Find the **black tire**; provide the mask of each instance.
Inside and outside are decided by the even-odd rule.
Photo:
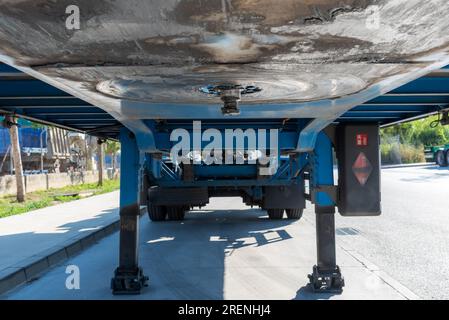
[[[436,153],[435,158],[436,162],[440,167],[444,167],[448,166],[447,157],[447,155],[443,152],[445,151],[440,150]]]
[[[183,209],[185,213],[186,213],[191,210],[191,207],[189,206],[183,206]]]
[[[286,214],[288,219],[294,220],[298,220],[302,218],[303,213],[303,209],[286,209]]]
[[[185,214],[185,208],[183,207],[167,207],[167,214],[168,220],[173,221],[179,221],[184,220]]]
[[[268,209],[267,211],[269,218],[269,219],[274,220],[279,220],[283,218],[284,213],[284,209]]]
[[[449,150],[447,150],[445,154],[446,165],[449,165]]]
[[[161,206],[157,206],[150,204],[148,204],[147,207],[149,217],[151,221],[156,222],[165,221],[167,216],[167,211],[165,207]]]

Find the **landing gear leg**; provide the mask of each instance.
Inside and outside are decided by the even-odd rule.
[[[315,203],[316,223],[317,251],[317,264],[313,268],[313,272],[309,276],[310,286],[314,292],[321,293],[342,293],[344,285],[344,281],[339,268],[336,263],[335,219],[335,211],[336,199],[332,195],[332,191],[334,187],[333,168],[332,144],[327,135],[321,132],[317,139],[315,152],[309,156],[311,167],[311,187],[313,191],[312,201]]]
[[[317,265],[313,266],[313,271],[311,275],[309,275],[310,285],[314,292],[335,293],[342,293],[344,285],[344,280],[341,274],[340,269],[336,264],[335,228],[335,211],[334,207],[322,207],[316,206],[315,210],[316,214],[316,225],[317,247]]]
[[[138,264],[138,241],[140,210],[140,202],[139,198],[140,188],[139,178],[141,177],[140,170],[140,155],[135,138],[129,130],[125,128],[121,130],[120,137],[122,151],[121,170],[120,211],[120,241],[119,264],[111,281],[111,287],[113,294],[119,295],[130,294],[139,294],[148,281],[148,277],[144,276],[143,271]]]

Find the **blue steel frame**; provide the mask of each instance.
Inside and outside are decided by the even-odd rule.
[[[134,226],[125,230],[121,230],[121,241],[130,241],[130,243],[138,243],[137,237],[138,233],[132,232],[134,230],[138,230],[140,207],[140,175],[141,162],[140,159],[140,153],[134,136],[128,129],[124,128],[120,130],[120,139],[122,151],[120,182],[122,186],[120,194],[120,220],[126,220],[121,224]],[[125,268],[135,268],[137,265],[137,248],[134,248],[134,256],[120,253],[120,267]],[[131,235],[126,232],[131,231]],[[135,239],[131,237],[136,237]],[[130,236],[131,238],[127,239]]]
[[[333,158],[332,147],[332,143],[329,137],[324,132],[320,132],[317,138],[316,146],[314,152],[310,153],[309,157],[310,165],[310,182],[311,190],[320,190],[320,188],[333,187],[334,185]],[[314,197],[315,205],[321,207],[333,207],[336,205],[330,194],[324,191],[317,191]]]
[[[11,113],[28,119],[77,131],[88,132],[104,137],[118,139],[119,131],[121,124],[105,111],[82,100],[72,96],[39,80],[33,78],[5,64],[0,63],[0,113]],[[449,67],[445,67],[439,71],[422,77],[390,92],[379,96],[361,105],[356,106],[338,118],[335,122],[374,122],[383,125],[388,125],[409,119],[435,113],[443,109],[449,108]],[[187,111],[186,118],[192,118],[201,119],[202,115],[201,108],[179,108],[175,111],[180,114]],[[167,112],[174,108],[166,108],[162,105],[159,109]],[[281,111],[284,105],[278,105]],[[155,142],[159,140],[158,136],[154,138]],[[270,118],[262,121],[270,122]]]
[[[310,192],[312,196],[312,201],[315,205],[316,221],[317,264],[313,268],[313,272],[309,276],[310,283],[309,284],[313,291],[318,292],[322,292],[341,293],[344,286],[344,278],[342,277],[340,269],[336,261],[335,217],[335,208],[337,204],[331,195],[332,190],[334,190],[333,151],[333,145],[331,140],[324,132],[320,132],[317,137],[317,141],[314,151],[309,154],[310,170]]]
[[[144,276],[143,271],[138,264],[138,246],[140,210],[140,195],[143,157],[141,155],[134,134],[125,128],[121,128],[119,137],[122,147],[121,172],[120,179],[121,184],[120,201],[120,238],[119,265],[115,272],[115,276],[111,281],[111,288],[114,294],[133,294],[140,293],[141,289],[147,284],[148,277]]]
[[[224,128],[231,129],[276,129],[280,130],[278,154],[289,152],[296,157],[282,156],[279,157],[280,165],[277,172],[270,178],[261,180],[257,178],[257,174],[258,168],[256,164],[230,165],[193,165],[195,176],[199,178],[195,181],[183,181],[179,172],[174,171],[166,164],[169,160],[167,154],[171,148],[176,142],[171,142],[167,131],[180,127],[186,130],[191,138],[190,145],[194,145],[192,140],[194,135],[192,131],[192,126],[185,123],[180,123],[163,126],[163,133],[153,133],[156,143],[156,149],[160,150],[164,150],[164,157],[159,154],[146,154],[146,169],[150,178],[150,184],[165,187],[239,187],[289,185],[301,182],[302,176],[298,174],[307,164],[305,154],[298,156],[295,150],[300,133],[302,128],[307,125],[307,121],[301,120],[285,126],[280,122],[254,123],[242,121],[227,124],[223,123],[218,124],[221,133],[224,135]],[[266,137],[267,141],[265,146],[269,146],[270,134],[268,131]],[[212,125],[205,122],[204,129],[210,128]],[[205,147],[209,142],[202,141],[202,147]],[[247,148],[248,141],[245,139],[244,147]],[[223,179],[223,177],[234,177],[231,179]],[[256,141],[258,141],[258,135],[256,131]],[[222,144],[224,147],[224,140]]]

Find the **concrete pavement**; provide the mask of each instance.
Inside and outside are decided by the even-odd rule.
[[[112,233],[113,229],[104,234],[104,228],[112,226],[118,219],[118,213],[119,191],[66,203],[33,211],[25,214],[0,219],[0,293],[14,284],[32,280],[34,276],[47,269],[49,265],[55,264],[67,257],[76,254],[89,245],[106,235]]]
[[[213,199],[211,204],[203,210],[189,213],[185,222],[150,223],[147,217],[142,217],[140,235],[140,262],[150,280],[150,286],[137,296],[112,296],[109,286],[113,271],[118,262],[118,233],[111,236],[54,269],[41,278],[2,297],[9,299],[229,299],[395,299],[417,298],[411,292],[390,278],[382,276],[381,272],[365,261],[360,261],[350,248],[338,246],[338,259],[347,283],[343,295],[314,295],[307,287],[307,274],[311,272],[316,259],[314,217],[311,211],[307,211],[303,220],[294,222],[288,220],[276,221],[268,220],[265,212],[243,206],[240,199],[230,198]],[[76,265],[80,271],[80,290],[68,290],[65,285],[67,276],[65,272],[68,265]]]
[[[386,165],[382,165],[382,169],[397,169],[404,168],[427,167],[434,167],[435,165],[435,163],[427,162],[423,163],[418,163],[404,164]]]
[[[189,214],[184,222],[149,223],[147,216],[142,218],[140,237],[141,263],[150,279],[150,285],[140,296],[126,297],[114,297],[110,294],[109,282],[118,259],[118,234],[107,237],[94,246],[56,267],[39,279],[0,297],[11,299],[200,299],[313,299],[317,297],[306,290],[307,276],[316,260],[315,242],[314,215],[311,209],[306,210],[303,220],[299,222],[267,220],[264,212],[243,206],[240,199],[215,199],[207,209]],[[448,206],[449,170],[432,166],[391,168],[382,172],[382,194],[383,216],[367,218],[348,218],[337,216],[336,224],[338,261],[346,280],[345,292],[340,296],[317,296],[324,299],[414,299],[419,297],[427,299],[449,299],[449,239]],[[73,264],[79,266],[81,271],[81,290],[70,291],[65,288],[66,266]],[[36,240],[32,235],[28,240],[33,245]]]
[[[436,166],[426,166],[418,168],[403,168],[383,170],[382,175],[382,201],[383,213],[381,217],[365,218],[350,218],[338,217],[336,223],[339,243],[343,245],[347,243],[358,252],[424,299],[449,299],[449,169]]]

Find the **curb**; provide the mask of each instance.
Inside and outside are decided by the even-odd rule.
[[[425,167],[436,166],[436,164],[434,163],[418,163],[414,164],[405,164],[393,165],[389,165],[381,166],[381,169],[388,169],[405,168],[410,168],[421,167]]]
[[[0,271],[0,295],[1,295],[23,284],[32,282],[38,279],[45,272],[63,262],[79,254],[83,251],[91,247],[104,238],[118,231],[120,227],[119,216],[115,221],[88,234],[83,237],[67,241],[67,243],[62,245],[56,246],[33,256],[15,265]],[[140,207],[140,216],[146,213],[146,207]]]
[[[406,299],[409,300],[422,300],[422,298],[403,285],[398,281],[389,275],[389,274],[382,270],[376,265],[371,262],[366,258],[362,255],[357,252],[357,251],[347,247],[345,242],[344,246],[340,244],[340,247],[348,254],[363,265],[365,266],[365,268],[396,291]]]

